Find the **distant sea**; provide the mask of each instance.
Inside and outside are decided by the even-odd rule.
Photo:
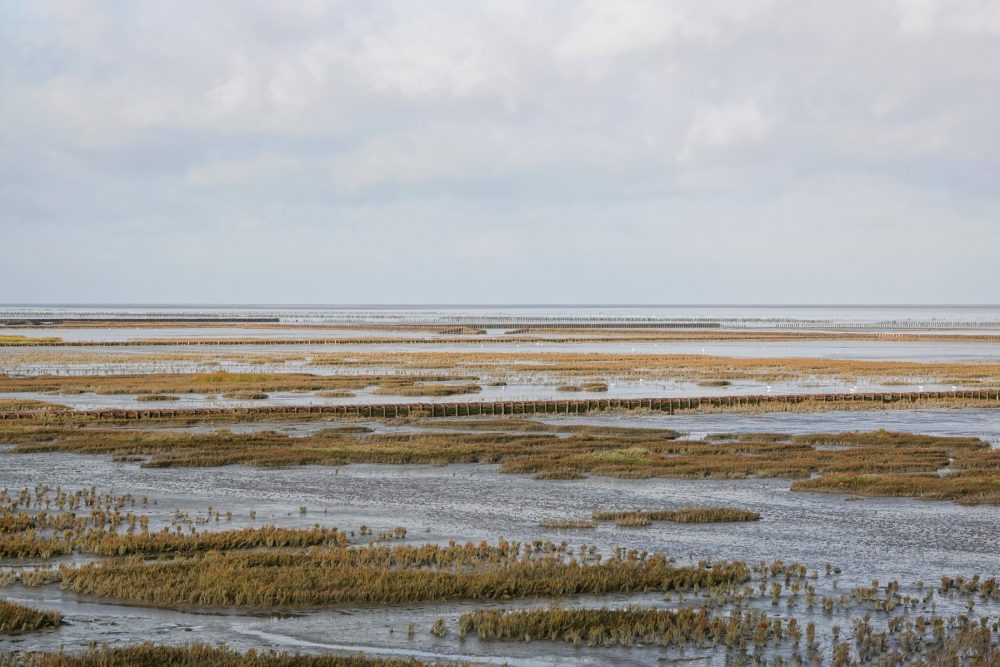
[[[183,304],[97,304],[93,305],[63,304],[29,305],[0,305],[0,321],[32,320],[40,321],[92,319],[232,319],[265,320],[290,324],[409,324],[475,325],[500,328],[520,325],[615,324],[620,325],[706,327],[728,329],[863,329],[888,330],[941,329],[956,331],[1000,331],[1000,305],[604,305],[312,305],[232,304],[205,305]]]

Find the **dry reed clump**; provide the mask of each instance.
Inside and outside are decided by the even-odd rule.
[[[477,384],[450,385],[440,384],[419,384],[411,382],[384,382],[372,392],[377,395],[422,396],[446,396],[479,393],[482,388]]]
[[[597,527],[596,522],[591,520],[552,519],[541,520],[540,527],[551,529],[592,529]]]
[[[763,622],[770,632],[772,624],[762,612],[736,610],[727,617],[711,615],[706,609],[689,607],[672,610],[633,608],[623,609],[564,609],[560,608],[517,610],[492,609],[463,613],[459,621],[460,637],[474,631],[480,639],[490,641],[563,641],[579,645],[610,647],[637,645],[682,646],[689,643],[723,645],[729,648],[741,648],[751,641],[755,632]]]
[[[982,600],[995,600],[1000,599],[1000,583],[996,577],[985,578],[980,575],[960,576],[942,576],[939,592],[946,595],[952,592],[956,592],[963,595],[979,595]]]
[[[423,662],[408,658],[380,658],[361,655],[344,656],[336,655],[313,655],[251,650],[243,654],[225,646],[201,644],[166,646],[145,643],[122,647],[92,647],[81,653],[13,653],[0,655],[0,667],[161,667],[167,665],[171,667],[416,667],[442,664]]]
[[[768,618],[762,611],[737,609],[725,616],[710,614],[706,608],[685,607],[675,610],[631,608],[624,609],[576,609],[480,610],[463,614],[458,621],[460,637],[476,631],[480,639],[490,641],[562,641],[595,647],[650,645],[681,647],[694,643],[698,648],[726,647],[726,663],[744,664],[768,661],[763,651],[777,652],[772,664],[785,664],[783,646],[791,645],[791,664],[820,664],[824,662],[814,622],[801,623],[797,618]],[[842,638],[839,626],[832,626],[831,664],[835,667],[848,667],[859,664],[902,665],[995,665],[1000,649],[996,638],[1000,625],[984,616],[978,619],[965,614],[954,616],[897,615],[886,618],[884,631],[877,630],[869,613],[853,620],[851,634]]]
[[[691,507],[666,512],[667,517],[661,519],[658,512],[653,514],[653,520],[665,520],[680,523],[705,523],[728,522],[750,522],[760,520],[761,515],[757,512],[735,508],[703,508]]]
[[[268,394],[259,391],[251,390],[239,390],[235,391],[223,392],[222,396],[229,399],[248,400],[264,400],[269,398]]]
[[[981,665],[995,665],[1000,651],[995,635],[1000,629],[1000,623],[990,623],[987,617],[975,618],[965,614],[951,617],[936,616],[909,618],[898,616],[888,619],[886,631],[877,631],[869,614],[855,621],[851,635],[846,641],[834,643],[832,664],[836,667],[846,667],[857,664]]]
[[[0,534],[0,558],[9,559],[39,558],[44,559],[75,553],[93,554],[103,556],[186,554],[217,550],[233,550],[263,548],[298,548],[320,546],[344,546],[349,543],[344,531],[316,526],[310,529],[279,528],[272,525],[255,528],[187,534],[172,532],[166,527],[159,533],[150,533],[145,528],[145,521],[130,519],[130,532],[139,524],[143,526],[141,532],[121,534],[115,532],[119,520],[113,520],[109,527],[90,528],[92,520],[83,519],[54,535],[43,534],[33,529],[28,529],[22,532]]]
[[[573,480],[584,479],[588,476],[578,471],[572,470],[550,470],[546,471],[541,471],[533,475],[532,478],[538,480]]]
[[[747,566],[739,562],[676,568],[665,556],[621,552],[600,562],[570,560],[558,549],[540,552],[530,545],[502,541],[496,545],[372,545],[356,548],[338,547],[297,552],[212,552],[202,555],[149,562],[133,557],[59,569],[60,586],[81,594],[146,605],[254,608],[321,606],[344,604],[386,604],[435,600],[494,599],[637,591],[667,591],[733,586],[750,578]]]
[[[17,559],[38,558],[47,560],[52,557],[70,555],[74,551],[73,543],[69,540],[62,538],[52,538],[40,536],[33,531],[8,535],[3,535],[0,539],[0,559]]]
[[[67,409],[66,406],[50,402],[30,399],[0,399],[0,412],[39,412],[63,410]]]
[[[4,345],[25,344],[29,345],[42,343],[47,344],[62,342],[62,339],[57,337],[37,337],[18,335],[5,334],[0,336],[0,345]]]
[[[143,394],[136,397],[136,400],[140,402],[151,402],[168,401],[177,400],[178,396],[167,394]]]
[[[62,623],[62,615],[57,612],[46,612],[20,605],[4,600],[0,600],[0,635],[14,635],[34,631],[48,627],[56,627]]]
[[[608,391],[608,384],[604,382],[585,382],[582,386],[583,391],[592,392],[604,392]]]
[[[647,525],[651,522],[699,523],[742,522],[757,521],[762,517],[756,512],[736,508],[720,507],[688,507],[679,509],[616,511],[604,511],[594,510],[591,517],[596,521],[632,522],[619,525]]]
[[[322,546],[347,546],[347,534],[334,528],[330,529],[317,526],[310,529],[299,529],[281,528],[271,525],[258,528],[249,528],[228,531],[204,532],[192,535],[180,535],[167,531],[134,535],[110,535],[89,540],[84,548],[86,552],[102,556],[147,555],[179,553],[193,553],[214,550],[222,551],[261,548],[296,548]]]
[[[608,391],[608,383],[597,381],[595,382],[587,382],[577,385],[561,385],[557,387],[557,391],[564,392],[604,392]]]
[[[651,525],[652,521],[650,517],[640,512],[622,513],[615,516],[614,521],[617,526],[624,527],[645,527]]]
[[[22,532],[38,527],[38,522],[36,516],[25,512],[10,512],[5,509],[0,512],[0,534]]]
[[[911,497],[923,500],[951,500],[963,505],[1000,504],[1000,477],[995,472],[984,474],[964,471],[948,475],[865,474],[837,473],[813,479],[796,481],[792,485],[793,491],[832,493],[874,497]]]

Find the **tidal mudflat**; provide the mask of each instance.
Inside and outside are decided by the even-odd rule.
[[[995,363],[983,340],[935,342],[851,342],[834,326],[827,344],[803,339],[775,354],[745,354],[730,340],[704,353],[648,352],[650,330],[613,330],[614,341],[586,342],[594,329],[582,328],[553,352],[538,341],[480,347],[477,336],[496,336],[498,322],[475,312],[446,322],[430,312],[405,322],[339,322],[328,312],[321,331],[287,325],[288,337],[355,336],[448,337],[449,342],[351,348],[305,343],[280,347],[197,346],[189,359],[162,360],[160,347],[100,348],[123,336],[90,336],[91,326],[65,330],[94,348],[0,347],[0,414],[0,646],[7,661],[95,660],[124,663],[198,657],[223,664],[250,664],[248,651],[282,650],[315,662],[341,655],[359,665],[404,661],[519,665],[725,663],[974,662],[993,658],[1000,635],[1000,559],[993,545],[1000,534],[1000,413],[991,401],[945,401],[827,410],[777,405],[737,411],[722,407],[676,413],[602,408],[571,415],[351,417],[295,412],[258,417],[206,410],[143,418],[80,411],[93,407],[307,405],[315,401],[387,402],[494,401],[519,392],[530,398],[703,395],[775,391],[808,394],[834,389],[909,392],[997,387]],[[283,338],[281,322],[220,328],[156,324],[167,337]],[[59,326],[20,324],[17,336],[59,336]],[[910,331],[898,318],[860,332]],[[872,357],[872,344],[897,352]],[[259,665],[291,659],[265,655]]]

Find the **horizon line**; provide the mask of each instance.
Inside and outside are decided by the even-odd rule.
[[[158,308],[175,307],[219,308],[224,307],[269,308],[277,307],[292,308],[457,308],[461,307],[480,308],[514,307],[521,308],[710,308],[872,308],[886,307],[937,308],[949,307],[966,308],[981,308],[1000,307],[1000,303],[815,303],[568,303],[470,303],[464,302],[446,303],[311,303],[249,302],[108,302],[104,303],[66,302],[14,302],[0,304],[0,308],[11,307],[101,307],[105,308],[150,307]]]

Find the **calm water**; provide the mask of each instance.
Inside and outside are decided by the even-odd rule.
[[[471,322],[513,325],[519,323],[599,322],[698,323],[735,328],[792,328],[811,327],[905,329],[935,327],[955,329],[1000,330],[1000,305],[971,306],[948,305],[940,306],[887,305],[873,306],[729,306],[707,305],[643,306],[505,306],[489,305],[439,306],[245,305],[139,305],[0,305],[0,319],[33,318],[168,318],[175,317],[273,318],[286,323],[423,323],[448,324]]]
[[[596,477],[571,481],[545,481],[497,473],[495,466],[341,466],[259,470],[245,467],[147,469],[97,456],[54,454],[17,455],[0,451],[0,488],[18,489],[43,484],[71,489],[91,486],[158,499],[152,523],[162,526],[177,508],[203,517],[210,506],[235,515],[218,529],[254,525],[248,511],[257,510],[258,522],[305,526],[320,523],[350,530],[363,522],[378,531],[406,525],[410,542],[548,538],[597,545],[605,554],[618,545],[670,553],[683,563],[692,558],[799,561],[819,570],[829,561],[845,568],[837,583],[821,577],[819,592],[832,595],[871,581],[898,578],[906,588],[919,579],[934,582],[943,574],[1000,574],[1000,513],[994,508],[887,498],[847,502],[838,495],[791,493],[788,480],[627,480]],[[78,650],[94,640],[115,645],[150,640],[165,643],[224,640],[234,648],[274,648],[312,652],[363,652],[517,665],[657,665],[679,659],[678,652],[655,648],[581,649],[558,643],[492,643],[456,637],[454,623],[461,611],[502,604],[675,605],[656,594],[491,603],[460,603],[341,608],[280,614],[127,607],[84,597],[53,587],[14,587],[2,589],[5,598],[63,612],[68,622],[57,630],[0,640],[0,651],[23,649]],[[292,337],[377,335],[371,331],[301,331],[281,324],[481,324],[498,334],[524,323],[614,323],[683,324],[734,329],[945,330],[952,332],[1000,332],[1000,307],[765,307],[683,306],[644,307],[544,307],[138,306],[0,306],[0,318],[274,317],[279,321],[262,329],[218,328],[26,329],[28,335],[58,335],[70,340],[126,340],[132,338],[226,336]],[[713,432],[829,432],[880,428],[947,435],[972,435],[1000,444],[1000,409],[668,415],[589,414],[572,422],[673,428],[698,438]],[[532,346],[531,350],[605,353],[699,353],[735,356],[983,361],[1000,359],[1000,344],[825,341],[788,343],[638,344],[596,343]],[[682,505],[734,505],[761,512],[761,522],[736,526],[660,524],[627,530],[608,523],[583,534],[539,529],[542,518],[587,518],[592,508],[662,507]],[[192,371],[201,369],[201,361],[108,363],[95,359],[63,363],[12,349],[0,352],[1,370],[21,374]],[[766,384],[747,381],[709,390],[682,382],[642,382],[618,381],[602,396],[766,393]],[[555,380],[538,375],[521,382],[442,400],[567,396],[555,392]],[[304,346],[310,352],[419,351],[528,351],[515,345],[389,345],[361,347]],[[275,393],[266,403],[427,400],[373,395],[362,389],[354,399],[323,399],[300,393]],[[135,396],[37,396],[78,407],[135,404]],[[848,628],[858,610],[829,617],[799,609],[795,616],[817,622],[824,648],[833,622]],[[773,384],[774,392],[848,390],[834,380]],[[330,424],[315,422],[297,424],[234,424],[237,431],[273,428],[299,435]],[[306,360],[280,365],[284,371],[338,372],[337,367],[312,367]],[[453,632],[439,639],[427,631],[438,616],[448,619]],[[257,348],[197,348],[204,356],[257,352]],[[689,651],[688,657],[708,657],[707,664],[725,664],[724,654]],[[183,396],[177,404],[223,404],[201,396]],[[956,613],[958,603],[941,598],[938,611]],[[303,346],[259,348],[261,352],[299,352]],[[215,361],[231,371],[248,370],[238,361]],[[998,610],[982,604],[976,612],[996,616]],[[169,347],[156,352],[189,352],[193,348]],[[406,624],[416,623],[416,635],[407,637]],[[132,356],[126,347],[108,354]],[[0,326],[0,335],[19,332]]]
[[[147,469],[97,456],[0,453],[0,486],[17,489],[44,483],[72,490],[98,482],[101,490],[129,491],[159,500],[149,508],[155,526],[167,521],[176,508],[203,517],[210,506],[235,516],[217,528],[232,528],[271,522],[304,527],[317,522],[350,530],[365,522],[376,531],[406,525],[408,541],[526,540],[545,538],[598,546],[603,554],[620,545],[672,554],[683,564],[695,559],[795,560],[821,571],[827,561],[844,568],[841,576],[817,580],[819,593],[835,595],[879,577],[884,583],[896,578],[909,591],[917,580],[936,582],[942,574],[995,576],[1000,570],[996,541],[1000,536],[1000,515],[995,508],[888,498],[845,502],[842,495],[791,493],[788,480],[626,480],[595,477],[571,481],[538,481],[524,475],[501,475],[490,465],[351,465],[338,468],[316,466],[265,470],[244,467]],[[370,652],[526,665],[656,665],[678,653],[659,648],[587,649],[556,643],[493,643],[457,638],[453,626],[460,612],[488,606],[555,603],[570,606],[676,605],[657,594],[477,603],[429,603],[383,607],[351,607],[280,614],[129,607],[80,596],[54,587],[26,588],[5,588],[4,597],[65,613],[68,623],[55,631],[0,640],[0,649],[76,649],[92,640],[120,644],[152,639],[167,643],[225,640],[235,648],[276,648],[314,652]],[[878,425],[936,433],[1000,436],[1000,412],[984,410],[935,410],[910,412],[755,415],[695,415],[682,417],[596,418],[587,421],[678,428],[695,434],[710,431],[834,431]],[[735,525],[656,524],[646,528],[619,528],[608,522],[584,532],[540,530],[543,518],[588,518],[592,508],[672,507],[684,505],[730,505],[756,510],[764,516],[760,522]],[[816,622],[825,645],[830,624],[848,626],[859,610],[827,616],[799,605],[793,615]],[[453,627],[448,636],[438,639],[427,631],[439,616]],[[937,599],[938,612],[960,612],[961,600]],[[708,652],[709,664],[724,664],[724,654]],[[979,604],[976,612],[996,616],[994,605]],[[788,614],[784,604],[764,609],[771,614]],[[416,623],[416,635],[407,637],[406,624]],[[299,506],[309,507],[307,516],[299,515]]]

